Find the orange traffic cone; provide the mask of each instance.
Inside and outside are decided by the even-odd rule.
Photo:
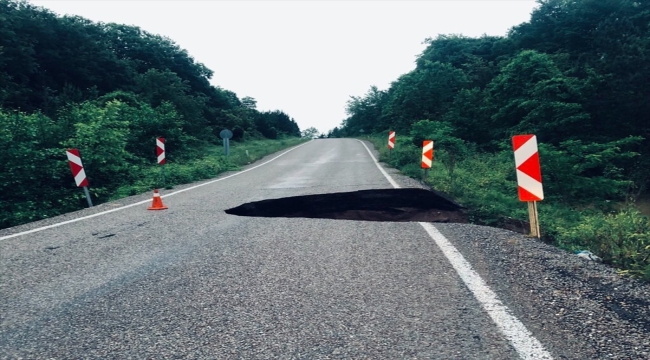
[[[169,208],[163,205],[161,197],[157,189],[154,189],[153,200],[151,207],[148,208],[148,210],[162,210],[167,209]]]

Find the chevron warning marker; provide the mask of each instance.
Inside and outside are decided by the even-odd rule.
[[[162,165],[166,163],[165,152],[165,139],[161,137],[160,137],[156,139],[156,150],[157,160],[158,164]]]
[[[388,140],[388,145],[389,149],[393,149],[395,146],[395,132],[390,130]]]
[[[69,149],[65,152],[69,161],[69,165],[76,183],[77,187],[85,187],[89,185],[88,180],[85,173],[78,149]]]
[[[421,166],[424,169],[429,169],[432,167],[433,155],[434,150],[433,149],[434,142],[431,140],[424,140],[423,143],[422,157]]]
[[[516,135],[512,138],[514,153],[518,186],[518,192],[520,201],[539,201],[544,199],[539,156],[536,136],[531,134],[525,135]]]

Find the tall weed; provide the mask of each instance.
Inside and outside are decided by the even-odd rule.
[[[565,247],[577,249],[588,249],[600,256],[604,261],[632,273],[641,275],[650,280],[650,221],[637,210],[631,207],[614,214],[607,214],[597,213],[586,216],[579,222],[570,227],[561,229],[557,235],[557,242]]]

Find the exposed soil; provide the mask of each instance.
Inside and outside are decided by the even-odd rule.
[[[365,190],[350,192],[310,195],[265,200],[248,203],[224,211],[230,215],[264,217],[287,217],[320,218],[369,221],[416,222],[440,222],[467,223],[468,220],[463,207],[442,193],[421,189],[407,188],[403,189],[391,189]]]

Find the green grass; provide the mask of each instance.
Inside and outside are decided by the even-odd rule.
[[[226,157],[222,146],[206,146],[201,152],[204,156],[188,160],[169,161],[164,165],[151,165],[139,167],[134,167],[133,171],[138,173],[137,182],[119,187],[109,198],[110,201],[150,191],[155,188],[165,188],[170,189],[175,186],[212,178],[223,172],[239,170],[243,166],[254,162],[269,154],[303,143],[308,140],[298,138],[288,138],[275,140],[251,140],[240,143],[230,142],[230,155]]]

